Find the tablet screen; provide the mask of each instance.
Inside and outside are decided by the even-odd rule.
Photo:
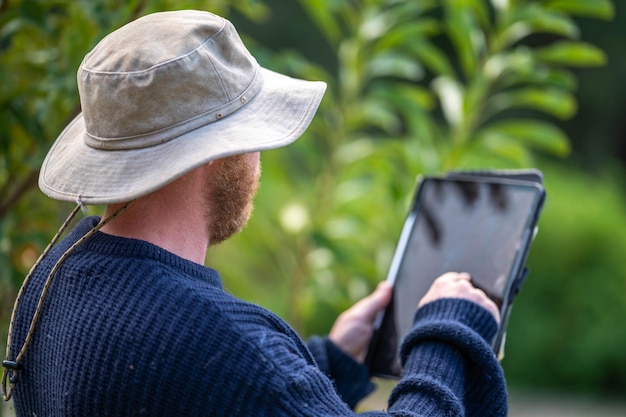
[[[405,224],[390,271],[389,280],[394,282],[394,297],[381,326],[387,327],[379,337],[397,339],[389,343],[396,352],[402,339],[411,328],[417,304],[436,278],[447,271],[470,272],[474,285],[482,289],[501,307],[509,287],[509,278],[518,271],[522,253],[528,240],[527,235],[532,232],[539,195],[538,188],[530,184],[488,182],[427,178],[422,183],[413,209]]]

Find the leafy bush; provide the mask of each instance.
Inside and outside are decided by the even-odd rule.
[[[364,2],[329,2],[323,7],[315,0],[301,0],[301,4],[324,37],[310,43],[330,45],[336,60],[332,65],[315,65],[295,51],[271,52],[248,40],[264,65],[300,76],[328,81],[329,89],[316,119],[304,138],[287,148],[264,154],[264,181],[257,203],[259,216],[253,220],[247,236],[233,244],[264,257],[262,263],[219,265],[227,276],[263,275],[271,286],[289,299],[288,305],[268,302],[304,333],[328,328],[327,320],[372,288],[374,281],[384,277],[417,175],[464,167],[532,167],[532,154],[537,151],[562,156],[569,151],[568,139],[548,117],[567,118],[575,113],[575,77],[567,67],[601,65],[606,60],[601,50],[578,40],[578,28],[569,13],[608,18],[614,13],[610,1],[576,2],[544,2],[430,1],[410,2],[375,0]],[[240,294],[254,296],[257,290],[250,284],[230,283]],[[228,245],[217,249],[216,259],[227,259]],[[296,215],[298,227],[289,223]],[[538,43],[536,36],[549,36]],[[258,236],[273,236],[260,242]]]
[[[540,230],[528,260],[531,272],[516,302],[511,318],[507,343],[507,355],[503,363],[510,383],[532,387],[549,387],[560,390],[567,389],[615,395],[623,394],[626,389],[626,356],[622,353],[626,342],[626,328],[623,323],[626,312],[626,264],[623,259],[626,252],[626,197],[623,193],[626,175],[623,169],[592,177],[570,169],[546,165],[543,169],[546,175],[547,201],[540,223]]]

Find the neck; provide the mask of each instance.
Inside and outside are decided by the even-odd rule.
[[[117,236],[138,239],[152,243],[181,257],[203,265],[209,244],[208,221],[205,211],[205,205],[202,199],[204,182],[200,180],[199,174],[195,171],[153,193],[138,199],[125,211],[100,230],[105,233]],[[104,218],[108,217],[124,204],[113,204],[106,207]]]

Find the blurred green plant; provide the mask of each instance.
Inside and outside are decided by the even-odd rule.
[[[384,278],[415,180],[419,173],[434,173],[454,168],[515,167],[533,166],[533,152],[563,157],[569,153],[569,140],[552,120],[572,117],[576,110],[576,79],[570,68],[602,65],[607,60],[601,50],[580,40],[574,14],[610,19],[613,13],[612,2],[510,1],[459,0],[410,2],[390,0],[331,2],[304,0],[299,2],[317,26],[324,42],[334,53],[336,62],[325,67],[313,64],[297,51],[271,52],[248,40],[264,65],[299,76],[328,81],[329,89],[316,119],[304,138],[287,149],[264,154],[264,184],[257,202],[259,213],[279,213],[279,220],[266,215],[253,221],[249,234],[254,240],[233,245],[276,261],[254,264],[248,274],[267,276],[268,294],[280,287],[291,303],[285,307],[281,298],[271,305],[305,333],[323,331],[336,313],[367,293],[373,282]],[[259,290],[239,282],[228,283],[238,292],[252,296]],[[219,266],[230,276],[240,276],[241,263]],[[271,234],[274,238],[269,242],[256,240],[257,236]]]
[[[626,196],[623,192],[626,185],[626,170],[615,167],[602,174],[591,176],[560,165],[541,163],[549,195],[539,226],[540,231],[532,248],[528,261],[531,273],[516,302],[509,326],[506,357],[503,363],[509,384],[518,388],[531,389],[539,387],[605,396],[611,395],[622,399],[626,386],[626,356],[622,353],[626,342],[626,327],[622,324],[626,313],[626,265],[623,261],[626,247]]]
[[[345,131],[352,132],[379,128],[387,138],[399,136],[417,141],[430,152],[406,153],[420,159],[420,166],[429,171],[466,166],[525,166],[533,163],[529,151],[536,150],[562,156],[569,152],[568,138],[553,124],[544,121],[546,115],[562,119],[572,117],[576,110],[576,79],[568,68],[604,65],[606,58],[601,50],[580,40],[580,32],[571,14],[611,18],[614,11],[610,1],[507,1],[459,0],[407,2],[390,0],[347,2],[321,9],[315,0],[301,0],[303,4],[318,23],[327,39],[337,52],[340,67],[332,90],[337,93],[337,106],[343,111]],[[519,109],[535,111],[526,117]]]

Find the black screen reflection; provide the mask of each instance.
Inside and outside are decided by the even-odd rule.
[[[393,302],[394,317],[391,324],[397,339],[393,344],[398,347],[402,339],[411,328],[413,315],[405,313],[414,311],[419,301],[426,292],[434,279],[447,271],[470,272],[474,285],[484,290],[501,308],[508,278],[511,274],[514,261],[522,243],[522,237],[527,227],[535,199],[535,192],[528,187],[465,181],[441,181],[432,179],[423,183],[416,209],[416,219],[396,278]]]

